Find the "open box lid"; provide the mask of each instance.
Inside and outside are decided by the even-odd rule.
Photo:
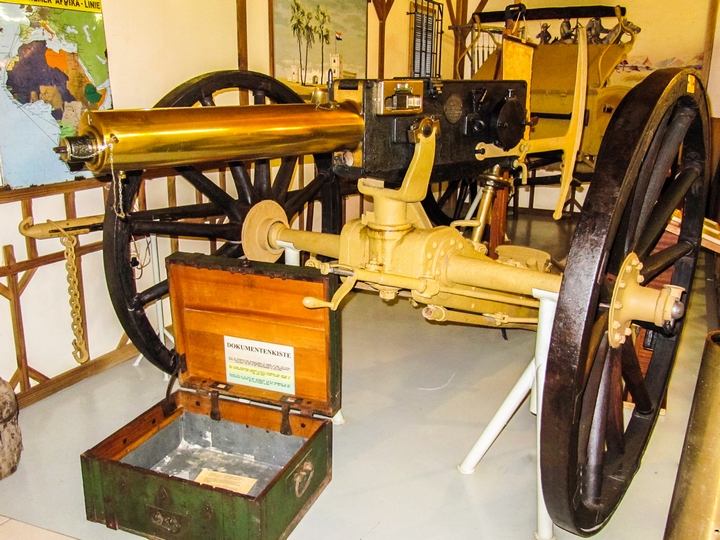
[[[292,403],[292,408],[331,417],[340,409],[341,383],[341,353],[339,312],[326,309],[308,309],[301,304],[304,296],[330,300],[337,286],[337,276],[324,276],[316,269],[176,252],[166,259],[176,350],[182,357],[178,380],[183,387],[282,406]]]

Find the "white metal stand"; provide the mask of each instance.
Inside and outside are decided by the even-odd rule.
[[[159,255],[157,238],[154,234],[149,236],[150,242],[151,259],[153,278],[153,284],[159,283],[161,279],[160,272]],[[167,338],[174,343],[174,338],[167,330],[164,321],[164,315],[162,299],[158,299],[155,304],[157,325],[157,331],[160,338],[164,343]],[[137,366],[144,357],[141,353],[136,359],[132,366]],[[169,377],[165,373],[165,379],[169,381]]]
[[[534,357],[468,454],[458,467],[459,471],[464,474],[472,474],[479,462],[526,398],[530,394],[530,411],[537,415],[536,426],[536,448],[537,452],[536,467],[537,491],[537,529],[535,533],[536,540],[555,540],[552,521],[547,511],[542,493],[540,470],[540,439],[542,392],[545,378],[545,370],[558,295],[551,292],[534,289],[532,295],[540,301],[537,332]]]

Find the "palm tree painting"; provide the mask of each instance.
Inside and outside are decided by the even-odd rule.
[[[273,7],[274,73],[276,77],[294,86],[311,88],[328,81],[328,72],[332,69],[335,78],[365,78],[366,71],[367,0],[273,0]]]

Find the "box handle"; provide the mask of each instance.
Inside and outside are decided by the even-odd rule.
[[[294,480],[295,494],[297,498],[301,498],[307,490],[310,484],[314,474],[314,466],[312,462],[308,460],[303,463],[294,474]]]

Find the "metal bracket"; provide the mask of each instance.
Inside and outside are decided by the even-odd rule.
[[[296,405],[302,402],[302,399],[297,397],[291,396],[282,396],[280,400],[281,405],[282,417],[280,431],[281,434],[290,436],[292,434],[292,430],[289,418],[290,416],[290,410],[292,405]]]
[[[179,366],[175,371],[170,378],[167,386],[165,399],[161,402],[161,406],[163,413],[164,417],[167,418],[173,414],[177,409],[177,405],[172,397],[172,390],[175,383],[178,377]]]
[[[211,411],[210,416],[212,420],[217,421],[221,421],[221,415],[219,407],[219,392],[215,390],[210,392],[211,404]]]

